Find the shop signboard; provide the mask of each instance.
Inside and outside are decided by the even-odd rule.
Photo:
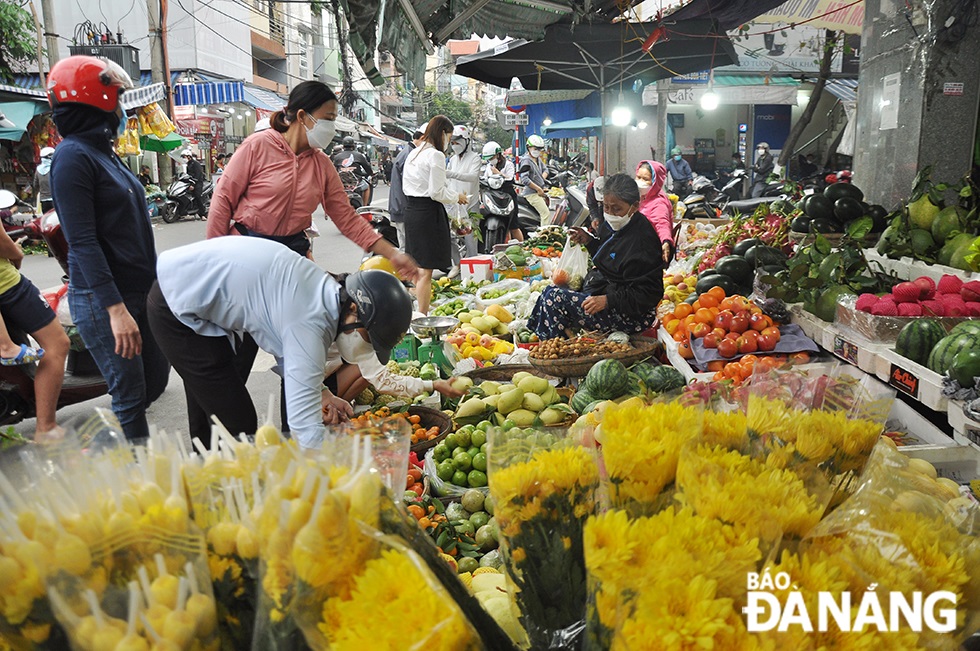
[[[756,105],[754,122],[753,139],[755,143],[767,142],[772,150],[779,150],[788,137],[791,127],[791,105]]]
[[[720,67],[715,70],[716,75],[725,73],[742,74],[749,72],[763,72],[769,74],[798,74],[802,72],[818,73],[823,50],[824,30],[804,26],[783,29],[775,28],[771,25],[752,23],[744,34],[732,31],[731,36],[735,43],[739,61],[737,65]],[[831,72],[838,73],[842,72],[843,56],[842,48],[838,48],[831,64]]]
[[[754,22],[758,24],[795,24],[806,20],[811,21],[807,24],[818,29],[828,29],[842,31],[851,34],[860,34],[864,15],[864,3],[841,0],[787,0],[783,4],[756,18]]]
[[[225,120],[221,117],[210,117],[202,116],[194,118],[176,119],[175,124],[179,135],[200,142],[206,147],[221,149],[225,141]]]

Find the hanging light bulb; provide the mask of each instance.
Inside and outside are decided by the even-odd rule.
[[[630,124],[632,120],[632,114],[630,109],[626,106],[623,93],[620,91],[618,98],[617,106],[612,110],[610,118],[613,125],[617,127],[624,127]]]
[[[719,96],[714,92],[713,83],[713,71],[710,73],[708,86],[706,91],[702,96],[700,102],[700,107],[706,111],[711,111],[716,110],[720,102]]]
[[[646,121],[642,120],[638,122],[637,127],[640,129],[646,129],[648,125]]]
[[[546,117],[542,122],[543,126],[549,126],[553,123],[550,117]]]

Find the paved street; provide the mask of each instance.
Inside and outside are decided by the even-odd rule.
[[[336,273],[355,271],[360,263],[362,252],[358,247],[342,236],[332,222],[325,219],[321,208],[315,215],[315,222],[322,235],[314,241],[313,248],[317,263],[326,270]],[[180,377],[173,370],[165,394],[148,409],[148,421],[169,429],[180,429],[186,426],[186,402]],[[249,380],[248,386],[261,417],[267,408],[268,396],[274,393],[278,406],[279,378],[270,370],[274,363],[272,357],[260,351]],[[160,223],[153,225],[158,253],[163,251],[200,240],[204,237],[205,225],[204,221],[183,221],[171,224]],[[63,271],[53,257],[35,255],[26,257],[21,271],[40,288],[45,289],[59,285]],[[109,395],[97,399],[64,408],[58,414],[59,422],[63,423],[75,416],[86,413],[93,407],[110,407]],[[382,184],[375,189],[375,205],[387,205],[388,188]],[[34,418],[15,425],[17,431],[24,434],[32,434],[34,430]]]

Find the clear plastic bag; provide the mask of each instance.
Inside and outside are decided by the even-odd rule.
[[[439,478],[437,470],[437,465],[434,459],[434,448],[426,452],[423,464],[423,472],[428,477],[434,496],[439,497],[459,498],[472,488],[457,485]],[[488,493],[488,488],[484,487],[476,489],[484,493]]]
[[[151,133],[157,137],[162,139],[177,129],[166,114],[156,102],[153,103],[142,107],[138,111],[138,115],[142,117],[145,121],[147,129],[146,133]]]
[[[562,287],[566,287],[574,291],[581,291],[585,278],[588,272],[589,262],[589,255],[587,250],[584,246],[574,243],[569,235],[566,239],[562,254],[550,277],[552,284]]]
[[[530,286],[527,282],[516,279],[506,279],[481,287],[476,293],[476,307],[482,310],[494,304],[501,305],[516,303],[530,294]]]
[[[491,431],[489,463],[491,493],[495,503],[494,515],[500,528],[500,541],[509,587],[519,607],[521,623],[533,649],[580,649],[585,632],[587,591],[583,551],[583,531],[587,518],[596,511],[600,476],[593,451],[579,445],[564,432],[538,432],[516,429]]]

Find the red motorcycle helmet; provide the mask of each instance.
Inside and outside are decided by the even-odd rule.
[[[121,93],[134,87],[131,77],[116,63],[108,60],[86,55],[75,55],[61,60],[52,68],[48,76],[47,91],[49,102],[52,107],[65,103],[76,103],[89,105],[109,113],[117,111]]]

